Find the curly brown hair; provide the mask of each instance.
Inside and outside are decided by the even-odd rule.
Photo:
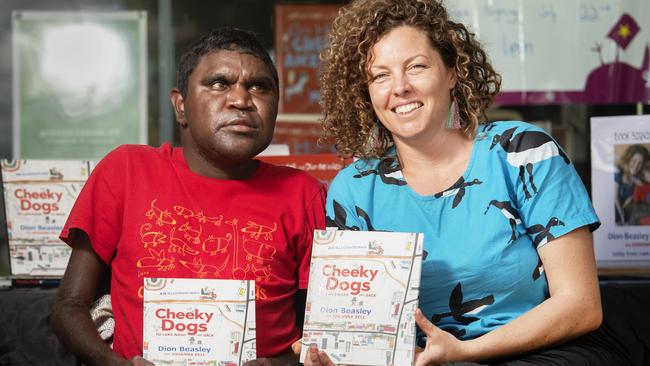
[[[500,89],[501,78],[492,67],[485,52],[473,34],[468,31],[464,25],[450,20],[446,10],[439,0],[356,0],[340,9],[329,35],[329,44],[322,54],[323,65],[320,76],[324,139],[334,139],[338,152],[345,156],[357,156],[365,159],[383,157],[393,142],[390,134],[377,119],[372,106],[368,90],[368,65],[371,47],[384,35],[394,28],[405,25],[412,26],[426,33],[433,47],[440,52],[443,61],[448,68],[455,70],[458,82],[451,95],[457,100],[461,122],[461,132],[467,136],[474,136],[480,122],[486,122],[486,109]]]
[[[617,162],[620,169],[624,170],[626,166],[627,166],[634,155],[638,154],[642,156],[644,162],[650,159],[650,153],[647,148],[642,145],[636,144],[628,146]]]

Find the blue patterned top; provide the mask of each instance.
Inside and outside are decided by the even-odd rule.
[[[330,186],[327,199],[327,226],[343,229],[424,232],[424,258],[421,277],[420,308],[434,324],[462,339],[475,338],[513,320],[548,298],[548,285],[537,249],[555,238],[587,224],[593,232],[600,224],[584,186],[568,158],[555,141],[543,130],[533,125],[517,121],[490,123],[479,128],[465,173],[448,189],[430,196],[421,196],[410,188],[404,179],[393,150],[386,159],[354,162],[340,172]]]

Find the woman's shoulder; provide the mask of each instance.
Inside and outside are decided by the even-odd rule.
[[[478,131],[479,134],[484,133],[495,134],[499,134],[504,133],[508,131],[519,132],[528,131],[532,131],[547,132],[543,128],[538,126],[531,123],[520,121],[512,120],[507,121],[493,121],[483,125],[479,126]]]
[[[342,177],[352,178],[355,176],[367,171],[376,170],[378,165],[381,160],[379,159],[356,159],[342,169],[339,173]]]
[[[332,183],[333,186],[345,186],[360,189],[370,184],[371,185],[375,183],[375,178],[385,172],[383,166],[394,160],[396,163],[396,159],[386,158],[381,159],[359,159],[354,161],[339,171],[339,172]]]

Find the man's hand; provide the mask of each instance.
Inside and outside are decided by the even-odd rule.
[[[298,360],[296,359],[285,357],[281,357],[279,358],[260,358],[246,362],[243,366],[299,366],[300,364]]]
[[[296,344],[300,341],[296,341],[292,346],[292,351],[278,357],[270,358],[259,358],[246,362],[243,366],[300,366],[299,357],[300,351],[298,348],[298,353],[295,352],[296,348]]]
[[[134,366],[155,366],[155,364],[149,361],[148,361],[140,356],[136,356],[130,359],[131,360],[126,361],[125,365]]]
[[[462,359],[462,342],[457,339],[451,334],[440,329],[433,324],[422,314],[421,310],[417,309],[415,315],[415,319],[417,324],[420,328],[427,336],[427,341],[424,350],[416,349],[415,356],[415,366],[426,366],[437,365],[451,361],[458,361]]]

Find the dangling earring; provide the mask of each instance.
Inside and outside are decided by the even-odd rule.
[[[449,129],[459,129],[461,128],[460,124],[460,120],[458,104],[455,95],[451,103],[446,124],[446,128]]]
[[[377,148],[381,142],[381,132],[379,127],[379,123],[376,122],[369,132],[368,138],[366,144],[366,150],[369,152]]]

